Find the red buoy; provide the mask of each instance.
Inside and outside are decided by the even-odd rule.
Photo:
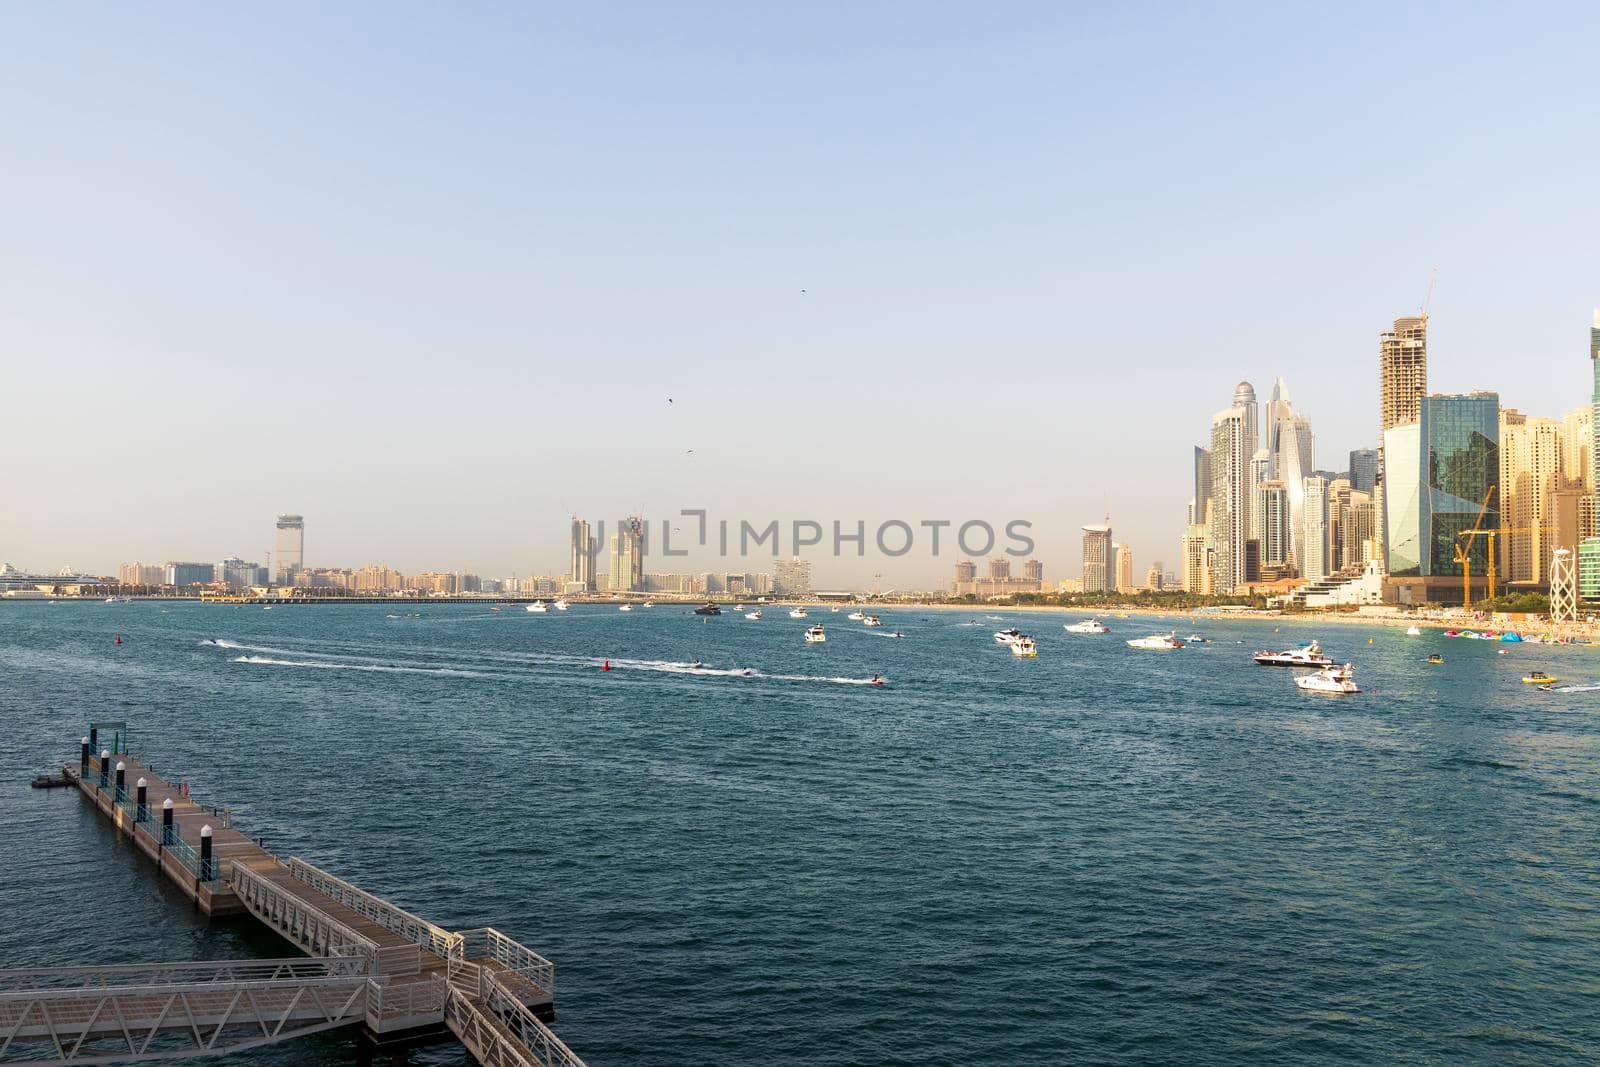
[[[602,671],[610,671],[611,669],[608,658],[603,663]]]
[[[119,647],[123,642],[120,634],[117,634],[114,640],[114,644]]]

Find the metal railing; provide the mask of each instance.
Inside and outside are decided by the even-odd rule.
[[[288,870],[298,880],[361,916],[396,933],[441,958],[448,958],[459,939],[457,935],[297,858],[290,858]]]
[[[444,1021],[472,1055],[486,1067],[585,1067],[582,1061],[530,1011],[486,973],[484,996],[475,999],[452,987],[445,1005]]]
[[[77,989],[134,985],[146,987],[213,982],[241,982],[318,979],[365,976],[366,972],[364,959],[346,956],[329,958],[298,957],[283,959],[69,966],[0,970],[0,994],[22,990]]]
[[[271,880],[245,866],[236,863],[231,865],[231,883],[241,902],[259,920],[278,931],[309,954],[315,956],[360,956],[370,972],[378,957],[378,945],[281,888]]]
[[[382,1031],[385,1020],[413,1020],[419,1016],[433,1017],[436,1021],[442,1018],[450,987],[442,975],[434,974],[428,980],[397,982],[385,976],[372,976],[368,977],[367,1008],[368,1021],[372,1029]]]
[[[496,961],[504,970],[521,976],[552,996],[555,991],[555,967],[552,962],[494,928],[479,928],[460,932],[457,936],[460,940],[459,955],[470,961]]]

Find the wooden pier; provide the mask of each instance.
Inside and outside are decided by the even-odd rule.
[[[495,1067],[584,1067],[546,1024],[553,1020],[554,964],[493,928],[449,931],[297,858],[282,860],[129,754],[100,750],[85,736],[77,762],[62,769],[89,802],[207,916],[251,915],[305,954],[291,959],[0,970],[0,1063],[64,1064],[130,1062],[230,1052],[344,1026],[360,1027],[366,1052],[457,1039],[483,1064]],[[124,723],[95,725],[118,728],[117,739],[127,736]]]

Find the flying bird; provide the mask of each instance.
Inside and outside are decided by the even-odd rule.
[[[673,398],[670,397],[666,399],[670,406],[674,403]]]
[[[695,450],[691,449],[687,449],[685,453],[686,455],[689,454],[693,454]]]

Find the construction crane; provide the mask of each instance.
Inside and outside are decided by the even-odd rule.
[[[1471,529],[1459,531],[1455,542],[1452,546],[1454,559],[1462,568],[1463,586],[1463,607],[1471,605],[1470,586],[1471,569],[1470,554],[1473,538],[1481,529],[1487,506],[1497,487],[1490,484],[1485,494],[1478,514]],[[1495,570],[1492,549],[1488,561],[1488,571],[1491,576]]]
[[[1428,317],[1428,310],[1431,303],[1431,299],[1437,280],[1438,272],[1437,268],[1433,268],[1430,275],[1430,279],[1420,311],[1420,317],[1425,324]]]
[[[1496,490],[1497,486],[1491,485],[1485,495],[1473,527],[1457,532],[1457,544],[1453,545],[1454,560],[1463,567],[1463,606],[1470,606],[1470,555],[1473,539],[1478,536],[1485,536],[1487,545],[1486,574],[1486,595],[1491,601],[1496,595],[1496,537],[1507,535],[1550,532],[1552,527],[1483,527],[1483,519],[1489,502]]]

